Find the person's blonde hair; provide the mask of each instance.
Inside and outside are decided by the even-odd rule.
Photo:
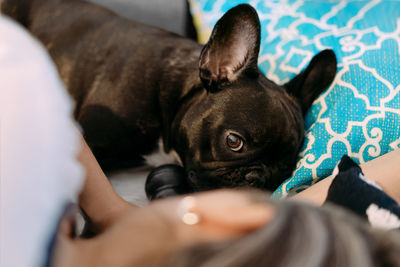
[[[360,218],[336,206],[328,206],[320,208],[301,203],[287,201],[277,202],[270,201],[271,204],[276,206],[277,211],[276,218],[266,226],[252,233],[237,239],[215,243],[199,244],[185,249],[173,255],[168,266],[181,267],[255,267],[259,266],[288,267],[300,266],[309,267],[339,267],[400,266],[400,233],[396,231],[384,231],[371,228],[367,223]]]

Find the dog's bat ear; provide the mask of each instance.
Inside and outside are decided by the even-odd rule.
[[[301,107],[304,115],[308,109],[309,109],[313,102],[323,91],[327,89],[334,79],[337,68],[337,58],[332,50],[326,49],[314,56],[307,68],[287,83],[284,86],[288,92],[296,97],[301,105]]]
[[[254,75],[258,75],[257,59],[260,47],[260,23],[256,10],[249,5],[245,4],[241,4],[231,9],[219,20],[215,26],[208,42],[204,47],[201,53],[199,63],[200,77],[204,85],[208,91],[216,91],[221,84],[234,81],[242,74]]]

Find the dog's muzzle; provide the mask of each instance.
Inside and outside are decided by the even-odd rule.
[[[246,166],[239,167],[226,169],[226,168],[209,171],[210,170],[201,170],[197,171],[191,170],[188,173],[188,183],[196,190],[206,190],[218,188],[224,188],[247,187],[257,188],[264,189],[267,183],[270,173],[265,166],[253,166],[252,167]]]

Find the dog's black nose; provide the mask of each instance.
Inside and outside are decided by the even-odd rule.
[[[159,167],[152,170],[148,176],[146,181],[145,190],[148,199],[151,200],[159,199],[171,196],[188,193],[192,191],[189,186],[187,182],[185,172],[183,167],[177,165],[170,164],[166,165],[163,165]]]

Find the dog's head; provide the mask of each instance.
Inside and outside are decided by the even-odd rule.
[[[331,84],[336,72],[336,58],[332,50],[325,50],[314,57],[307,68],[285,85],[280,86],[269,80],[258,69],[257,62],[260,45],[260,23],[256,12],[250,5],[239,5],[226,13],[217,23],[208,42],[202,50],[199,61],[199,73],[202,84],[200,86],[201,93],[197,94],[175,120],[174,137],[175,148],[182,158],[191,185],[198,190],[226,187],[249,186],[273,190],[292,174],[304,136],[303,116],[316,97]]]

